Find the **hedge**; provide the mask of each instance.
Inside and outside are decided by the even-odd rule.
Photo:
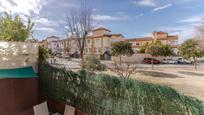
[[[204,106],[202,102],[195,98],[186,96],[182,94],[171,88],[143,82],[135,80],[118,78],[118,77],[102,74],[97,75],[95,74],[88,73],[82,70],[78,72],[68,71],[64,69],[55,68],[50,66],[51,65],[39,64],[40,87],[43,92],[47,93],[49,97],[56,100],[65,102],[78,108],[85,112],[89,115],[204,115]]]

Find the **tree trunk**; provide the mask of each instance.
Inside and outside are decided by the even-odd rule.
[[[121,55],[119,56],[120,60],[119,58],[120,68],[122,64],[122,56]]]
[[[154,65],[153,60],[153,55],[151,61],[152,67],[152,71],[154,67],[152,66]]]
[[[84,36],[83,34],[81,49],[80,47],[80,58],[83,59],[84,57],[84,50],[86,37],[88,33],[89,32],[85,32]]]
[[[83,50],[85,49],[81,48],[80,51],[80,58],[83,59]]]
[[[194,59],[194,68],[196,71],[197,67],[197,61],[195,57]]]
[[[53,63],[53,56],[51,56],[51,61],[50,59],[52,65]]]

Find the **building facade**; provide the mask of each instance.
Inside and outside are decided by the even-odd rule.
[[[90,33],[90,34],[86,40],[85,46],[85,50],[84,54],[86,55],[93,54],[98,55],[101,59],[105,59],[105,60],[110,58],[111,43],[112,44],[114,42],[124,40],[124,36],[121,34],[112,34],[111,31],[105,28],[98,28],[94,30]]]
[[[41,42],[41,45],[49,49],[49,51],[50,49],[52,53],[55,54],[59,53],[60,51],[60,46],[59,48],[60,44],[59,45],[60,38],[55,36],[51,36],[49,37],[48,37],[44,40]]]
[[[99,59],[103,59],[105,60],[110,59],[111,53],[111,45],[113,42],[122,41],[127,41],[131,43],[132,43],[132,47],[135,53],[137,53],[145,44],[149,44],[157,40],[166,45],[169,44],[173,49],[176,54],[178,51],[178,36],[176,35],[172,36],[165,32],[153,32],[152,37],[135,38],[131,39],[125,39],[123,35],[121,34],[113,34],[112,35],[111,30],[104,28],[97,28],[88,34],[87,38],[85,41],[84,53],[85,57],[87,55],[94,54],[101,58]],[[72,57],[79,57],[80,52],[78,40],[72,37],[61,39],[60,38],[55,36],[51,36],[42,41],[42,43],[41,44],[46,47],[52,51],[52,53],[58,53],[68,55]]]
[[[158,32],[153,32],[152,37],[135,38],[131,39],[125,39],[128,41],[131,43],[132,43],[132,47],[134,51],[135,52],[139,52],[142,47],[147,44],[149,44],[157,40],[158,42],[159,40],[162,44],[167,45],[169,44],[173,49],[176,54],[178,53],[178,46],[179,48],[178,39],[179,39],[177,35],[167,35],[169,34],[165,32],[161,32],[162,31]]]

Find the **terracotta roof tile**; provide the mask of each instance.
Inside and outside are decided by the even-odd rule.
[[[101,27],[99,28],[97,28],[92,31],[104,30],[111,32],[111,30]]]
[[[128,41],[150,41],[154,39],[151,37],[145,37],[143,38],[138,38],[126,39]]]

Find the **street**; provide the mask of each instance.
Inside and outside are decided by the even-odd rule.
[[[80,59],[72,59],[72,61],[68,60],[69,59],[60,58],[56,58],[56,62],[52,64],[57,67],[61,67],[65,68],[64,67],[68,69],[80,69],[81,61]],[[192,64],[154,64],[154,68],[194,68],[194,65]],[[150,64],[137,64],[137,67],[140,68],[150,68],[153,66]],[[110,66],[112,62],[113,61],[101,61],[101,63],[107,65],[105,66]],[[204,63],[198,63],[197,68],[203,68],[204,70]],[[50,58],[49,61],[50,63]]]

